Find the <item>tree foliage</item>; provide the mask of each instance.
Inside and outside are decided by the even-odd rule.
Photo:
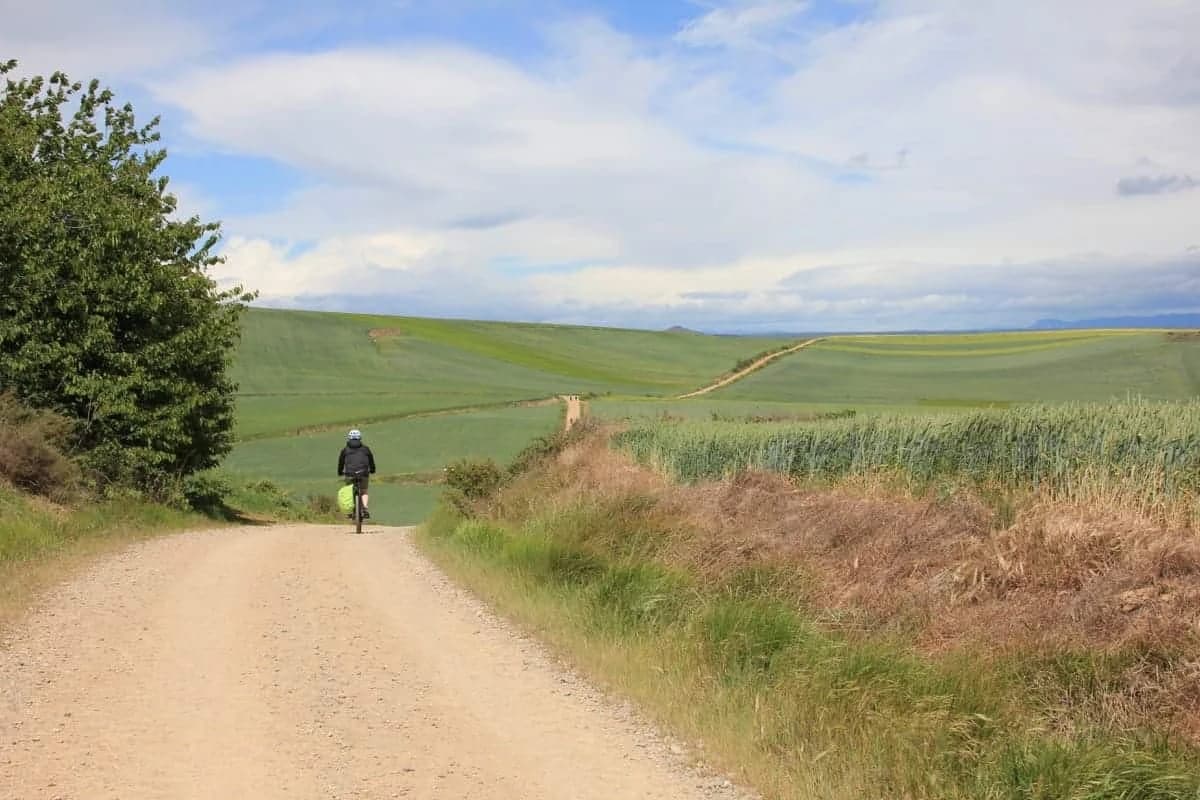
[[[93,81],[86,87],[57,72],[48,78],[6,79],[0,98],[0,385],[30,405],[56,410],[76,421],[75,443],[86,465],[103,481],[127,483],[154,490],[216,464],[232,445],[234,387],[227,369],[240,332],[239,315],[250,296],[239,288],[220,290],[207,271],[222,260],[215,253],[220,223],[180,217],[166,178],[155,175],[167,155],[159,146],[158,119],[139,127],[130,104],[118,105],[112,92]],[[12,75],[17,63],[0,64],[0,75]]]

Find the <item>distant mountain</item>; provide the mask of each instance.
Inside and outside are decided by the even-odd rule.
[[[1066,321],[1054,319],[1045,319],[1037,321],[1031,328],[1040,330],[1102,328],[1200,328],[1200,313],[1190,313],[1188,314],[1169,314],[1104,318],[1073,321]]]

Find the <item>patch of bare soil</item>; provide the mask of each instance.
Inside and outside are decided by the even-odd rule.
[[[379,342],[385,340],[399,338],[406,335],[402,329],[398,328],[374,328],[368,331],[369,338],[374,342]]]

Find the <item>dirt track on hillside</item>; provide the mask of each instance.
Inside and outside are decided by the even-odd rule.
[[[822,338],[814,338],[800,343],[790,348],[766,355],[758,359],[748,366],[696,391],[677,396],[675,399],[687,399],[707,394],[729,385],[744,378],[760,369],[770,362],[804,349],[822,340]]]
[[[582,401],[578,396],[573,395],[563,397],[565,404],[564,431],[569,431],[582,419]]]
[[[356,537],[341,527],[279,526],[194,533],[154,540],[103,561],[46,599],[25,622],[8,632],[0,650],[0,798],[387,798],[572,799],[737,797],[732,786],[687,768],[688,755],[565,671],[534,644],[498,621],[415,552],[405,529],[387,529]]]

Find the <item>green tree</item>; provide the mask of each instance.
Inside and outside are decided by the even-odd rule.
[[[16,61],[0,65],[6,84],[0,97],[0,385],[33,406],[56,410],[77,421],[75,443],[85,464],[101,482],[130,484],[153,491],[169,489],[184,476],[215,465],[232,445],[235,386],[226,373],[240,333],[240,312],[252,297],[239,288],[220,290],[207,271],[222,260],[215,253],[220,223],[177,216],[177,199],[167,191],[168,178],[155,175],[167,155],[157,144],[159,118],[139,127],[130,104],[121,105],[95,80],[85,87],[62,74],[13,80]]]

